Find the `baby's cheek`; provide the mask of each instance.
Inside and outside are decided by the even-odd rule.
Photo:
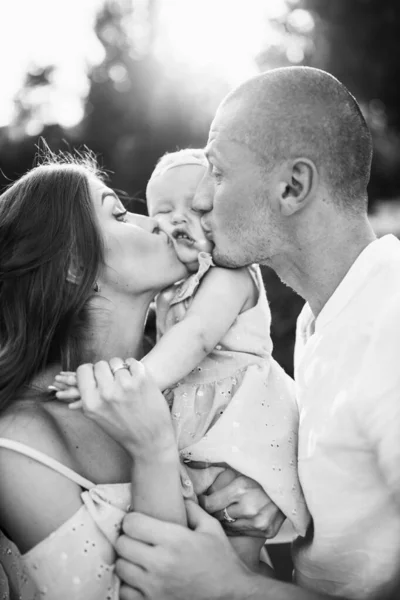
[[[172,226],[167,217],[160,215],[154,217],[158,224],[161,229],[168,234],[171,234],[172,228]]]
[[[199,251],[211,253],[213,247],[212,243],[208,240],[207,239],[203,239],[198,241],[198,247]]]

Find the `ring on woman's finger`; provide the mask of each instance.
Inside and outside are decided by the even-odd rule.
[[[114,368],[110,367],[111,371],[113,374],[114,375],[118,370],[125,369],[129,370],[129,365],[124,362],[124,363],[121,364]]]
[[[233,523],[237,520],[236,519],[230,516],[226,507],[225,509],[224,507],[223,512],[223,517],[222,517],[224,521],[229,523]]]

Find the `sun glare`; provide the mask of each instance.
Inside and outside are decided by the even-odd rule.
[[[102,61],[104,54],[104,50],[93,30],[94,21],[98,10],[104,0],[71,0],[64,2],[53,0],[14,0],[10,2],[1,2],[0,19],[3,25],[0,37],[0,68],[2,75],[2,81],[0,101],[0,126],[8,125],[14,118],[14,98],[22,87],[27,71],[36,72],[41,68],[54,64],[54,70],[52,74],[51,89],[46,88],[42,97],[34,99],[39,107],[36,123],[30,123],[31,131],[39,131],[43,124],[55,122],[67,127],[77,124],[83,116],[82,103],[88,91],[88,85],[86,73],[91,66]]]
[[[126,10],[127,32],[132,41],[131,57],[139,60],[151,51],[164,67],[163,77],[179,80],[186,92],[213,99],[220,92],[216,89],[220,84],[231,86],[258,72],[256,56],[270,47],[282,45],[282,39],[287,33],[283,25],[277,26],[275,20],[291,20],[291,25],[301,33],[308,33],[313,27],[312,15],[296,6],[301,0],[156,0],[153,5],[147,0],[40,0],[13,0],[1,2],[0,19],[3,26],[0,38],[0,67],[2,75],[2,86],[0,98],[0,127],[15,123],[17,96],[21,107],[30,109],[30,119],[20,127],[24,128],[23,134],[38,135],[46,124],[58,123],[65,128],[76,126],[83,118],[85,101],[89,91],[88,76],[94,66],[99,64],[105,59],[105,51],[94,30],[97,14],[107,2],[118,5]],[[108,74],[114,82],[116,91],[125,91],[129,88],[124,65],[112,65]],[[52,67],[48,85],[28,87],[23,84],[28,73],[37,74],[45,67]],[[294,63],[303,61],[304,53],[300,38],[292,37],[286,51],[287,59]]]
[[[273,45],[279,41],[277,31],[270,25],[271,19],[282,17],[288,10],[287,2],[283,0],[172,0],[168,2],[160,2],[158,8],[154,51],[158,59],[162,62],[171,64],[176,70],[181,66],[198,73],[202,72],[206,77],[215,76],[233,85],[257,72],[255,58],[262,48],[269,44]]]

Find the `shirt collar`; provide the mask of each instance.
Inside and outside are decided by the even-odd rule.
[[[388,234],[379,239],[373,241],[362,251],[336,289],[322,309],[317,318],[315,318],[308,303],[304,305],[301,315],[301,328],[303,336],[309,337],[312,334],[313,330],[318,331],[339,314],[356,294],[358,290],[365,282],[375,269],[388,260],[393,253],[400,254],[400,244],[398,239],[392,234]]]

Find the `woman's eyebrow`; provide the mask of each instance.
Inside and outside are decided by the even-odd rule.
[[[103,204],[105,198],[108,196],[114,197],[115,199],[119,200],[118,196],[113,191],[109,190],[105,191],[104,191],[101,196],[101,204]]]

